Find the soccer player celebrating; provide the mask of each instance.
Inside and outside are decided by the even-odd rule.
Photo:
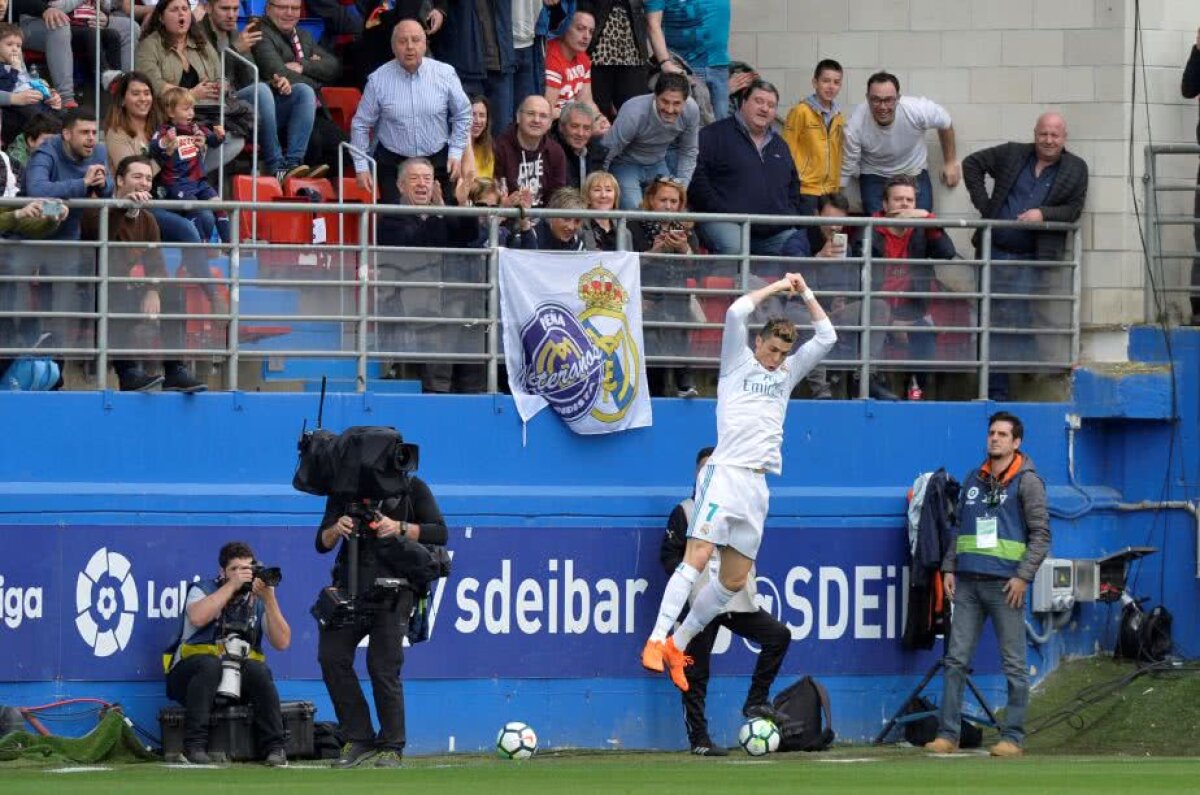
[[[698,473],[694,516],[689,527],[684,557],[665,588],[655,628],[642,652],[642,666],[659,673],[668,668],[673,683],[683,692],[689,689],[684,669],[691,661],[684,653],[689,642],[726,609],[728,602],[744,587],[760,546],[769,500],[765,472],[780,473],[783,425],[791,391],[830,351],[838,338],[831,322],[800,274],[788,273],[784,278],[738,298],[727,311],[722,347],[717,409],[718,444],[707,465]],[[785,319],[769,319],[755,338],[753,354],[747,346],[749,317],[762,301],[784,291],[801,295],[812,318],[815,334],[789,359],[797,334],[795,325]],[[671,637],[667,636],[687,601],[692,586],[716,547],[720,550],[719,576],[698,593],[687,617]]]

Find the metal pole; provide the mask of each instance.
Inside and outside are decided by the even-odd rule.
[[[101,41],[103,30],[100,25],[98,16],[94,19],[95,29],[95,55],[94,86],[95,90],[94,97],[94,103],[97,113],[100,107],[102,86],[102,53],[103,49]],[[100,8],[96,8],[98,13]],[[9,5],[14,4],[10,1]]]
[[[742,225],[740,229],[741,235],[741,255],[742,253],[740,281],[742,294],[749,290],[749,281],[751,265],[750,259],[751,253],[751,225],[748,219]]]
[[[232,57],[250,67],[253,71],[255,90],[252,103],[253,107],[254,129],[257,138],[259,127],[259,95],[257,89],[260,79],[260,73],[257,64],[231,49],[227,48],[222,51],[221,66],[221,99],[220,112],[221,126],[224,128],[226,64],[226,57]],[[252,184],[251,201],[257,204],[258,150],[257,139],[249,142],[251,146],[252,173]],[[218,192],[223,199],[223,179],[224,159],[222,151]],[[252,239],[257,239],[257,213],[252,213]],[[278,131],[267,131],[267,134],[278,134]]]
[[[230,252],[230,277],[231,281],[229,307],[230,316],[227,334],[227,348],[228,352],[226,382],[228,390],[233,391],[238,389],[240,354],[240,235],[236,231],[231,236],[232,245]],[[240,209],[234,209],[231,213],[230,222],[234,230],[239,229]]]
[[[105,389],[107,381],[108,358],[109,268],[109,252],[107,244],[109,235],[109,214],[107,210],[101,210],[99,214],[99,238],[101,242],[97,260],[98,264],[97,271],[99,278],[97,304],[99,317],[97,327],[97,384],[100,389]]]
[[[1083,249],[1082,232],[1077,229],[1071,233],[1073,254],[1072,295],[1073,295],[1072,308],[1071,364],[1076,364],[1080,361],[1081,353],[1081,308],[1082,274],[1081,266]]]
[[[982,294],[979,322],[980,328],[980,340],[979,347],[980,357],[978,395],[979,399],[988,399],[988,383],[990,375],[991,273],[992,237],[993,226],[987,224],[983,230],[981,257],[983,261],[980,272],[980,286]]]
[[[369,161],[371,165],[373,191],[378,191],[377,170],[377,163],[376,159],[348,142],[339,142],[338,151],[338,174],[337,195],[339,204],[345,204],[344,186],[345,174],[344,175],[345,156],[343,150],[347,150]],[[377,219],[374,214],[364,214],[372,220],[368,227],[371,233],[369,237],[372,241],[376,238],[375,231]],[[344,239],[344,214],[339,212],[338,216],[339,232],[339,245]],[[339,280],[344,280],[344,251],[339,251]],[[339,314],[345,314],[345,305],[341,302],[343,293],[339,289]],[[369,203],[373,204],[376,196],[372,195]],[[362,240],[366,240],[368,236],[364,236]]]
[[[369,210],[365,209],[358,218],[360,238],[360,247],[358,272],[359,284],[357,351],[358,349],[356,391],[365,393],[367,382],[367,341],[369,306],[369,239],[368,232],[370,228]]]
[[[1145,213],[1143,219],[1144,233],[1148,250],[1149,261],[1148,265],[1149,275],[1143,288],[1144,318],[1146,322],[1154,322],[1156,318],[1156,303],[1153,293],[1154,284],[1160,280],[1160,275],[1156,273],[1156,267],[1161,261],[1161,240],[1159,239],[1160,227],[1158,223],[1157,180],[1157,156],[1153,145],[1147,145],[1144,150],[1145,160],[1145,172],[1143,176]]]
[[[863,361],[859,366],[859,398],[864,399],[870,397],[871,347],[872,323],[871,306],[873,302],[872,295],[872,253],[873,225],[869,222],[864,228],[862,248],[863,254],[863,262],[860,275],[861,289],[860,326],[862,326],[860,355]]]
[[[491,323],[491,332],[488,338],[487,388],[490,393],[498,393],[499,339],[503,329],[501,322],[499,304],[499,231],[500,217],[494,214],[488,218],[488,243],[489,249],[488,264],[490,288],[488,292],[488,316]]]

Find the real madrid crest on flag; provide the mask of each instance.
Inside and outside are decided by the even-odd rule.
[[[549,404],[575,433],[597,434],[650,425],[652,420],[643,354],[639,255],[629,252],[598,252],[583,254],[559,254],[502,249],[500,253],[501,315],[510,388],[523,422]]]

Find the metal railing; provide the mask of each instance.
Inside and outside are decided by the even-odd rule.
[[[52,322],[75,329],[39,349],[48,355],[94,360],[99,385],[104,385],[109,360],[143,358],[209,358],[224,366],[225,387],[239,389],[239,363],[244,359],[344,358],[356,360],[355,389],[366,390],[371,363],[451,362],[485,367],[487,390],[498,391],[502,355],[498,282],[499,246],[506,224],[519,218],[517,209],[437,207],[437,215],[478,217],[482,247],[428,249],[379,247],[371,231],[376,216],[429,214],[430,208],[386,205],[224,202],[154,202],[155,209],[227,209],[235,238],[220,251],[228,257],[228,274],[211,278],[179,275],[174,284],[210,292],[228,290],[229,313],[164,310],[155,317],[113,305],[113,298],[148,280],[128,274],[129,250],[218,249],[212,244],[83,243],[71,241],[6,241],[0,252],[0,297],[19,287],[68,293],[67,301],[39,306],[0,301],[0,322]],[[838,218],[843,226],[860,228],[866,241],[883,226],[981,231],[980,257],[945,260],[880,259],[866,245],[862,257],[830,258],[766,256],[750,253],[757,239],[752,227],[821,225],[825,218],[804,217],[576,211],[571,217],[613,220],[621,234],[632,224],[655,220],[738,223],[743,248],[737,254],[643,254],[643,294],[652,305],[676,308],[643,312],[646,333],[659,339],[645,358],[650,367],[716,367],[724,306],[735,296],[785,271],[837,267],[852,277],[842,289],[824,289],[820,279],[808,278],[834,319],[843,342],[824,363],[831,370],[857,372],[859,397],[867,397],[871,375],[880,371],[976,373],[979,397],[986,397],[992,372],[1067,372],[1078,359],[1080,346],[1079,294],[1082,241],[1075,224],[1029,224],[961,219]],[[338,226],[338,238],[322,246],[239,239],[241,213],[337,213],[357,223]],[[1070,259],[1059,262],[1002,260],[993,257],[993,232],[1010,227],[1068,233]],[[215,330],[207,336],[188,334],[189,344],[146,344],[138,339],[114,343],[112,328],[141,322],[205,324]],[[296,307],[248,313],[242,305],[248,291],[293,296]],[[948,319],[900,317],[903,309],[916,306],[949,308]],[[896,274],[928,271],[926,290],[891,281]],[[127,204],[100,200],[73,200],[71,211]],[[28,346],[4,342],[0,335],[0,358],[28,353]],[[331,336],[336,344],[313,344],[301,329]],[[563,214],[535,208],[526,214],[533,220]],[[0,210],[19,208],[29,200],[0,200]],[[259,266],[252,279],[242,271],[248,256]],[[109,236],[108,213],[100,213],[100,238]],[[1012,285],[997,278],[996,273],[1025,274]],[[464,350],[451,350],[445,341],[457,335]],[[948,339],[953,354],[939,354],[939,346]],[[341,262],[348,258],[356,264],[350,276]],[[777,308],[793,315],[799,302]],[[954,281],[936,269],[955,268]],[[431,297],[426,306],[413,296]],[[11,268],[14,257],[27,263]],[[923,339],[924,353],[912,340]]]
[[[1197,164],[1200,145],[1186,144],[1156,144],[1145,146],[1143,234],[1150,266],[1149,277],[1144,286],[1145,317],[1148,321],[1167,322],[1196,321],[1194,306],[1200,303],[1200,168]],[[1160,161],[1169,159],[1170,166],[1165,168]]]

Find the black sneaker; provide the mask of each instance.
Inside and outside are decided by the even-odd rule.
[[[743,712],[744,717],[748,718],[763,718],[769,720],[778,728],[783,726],[787,721],[787,716],[770,704],[765,702],[760,704],[752,705],[744,707]]]
[[[729,751],[722,747],[716,745],[710,741],[692,746],[690,752],[693,755],[704,757],[724,757],[729,756]]]
[[[265,765],[271,767],[288,767],[288,762],[285,751],[282,747],[278,747],[271,750],[267,755],[264,761]]]
[[[162,382],[162,390],[191,394],[206,391],[207,385],[193,378],[185,368],[180,367],[172,371]]]
[[[377,752],[373,744],[360,742],[349,742],[344,745],[340,757],[331,763],[331,767],[339,769],[347,769],[356,767],[373,758]]]
[[[402,767],[402,759],[401,752],[390,749],[381,752],[376,756],[371,764],[376,768],[398,768]]]
[[[164,377],[160,375],[150,375],[140,369],[126,373],[118,379],[120,391],[143,392],[150,391],[162,385],[164,381]]]
[[[189,764],[200,764],[207,765],[215,763],[205,749],[198,747],[184,749],[183,758]]]

